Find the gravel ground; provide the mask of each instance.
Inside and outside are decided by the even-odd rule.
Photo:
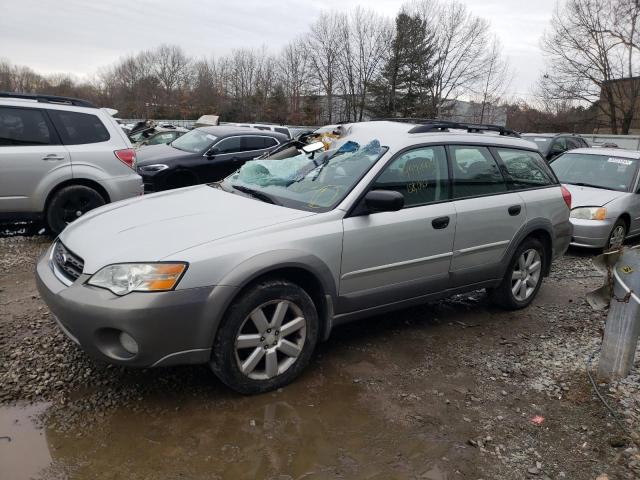
[[[339,328],[333,342],[322,345],[311,369],[303,381],[322,391],[322,379],[330,386],[326,371],[339,370],[338,378],[349,377],[374,414],[413,432],[434,421],[440,431],[447,425],[456,431],[455,452],[475,452],[480,460],[461,460],[459,467],[450,469],[451,478],[600,478],[640,478],[640,452],[629,435],[617,428],[613,418],[594,395],[586,373],[586,361],[600,346],[606,312],[593,312],[583,295],[603,282],[591,265],[591,257],[577,251],[556,263],[536,304],[519,313],[500,312],[489,307],[482,292],[456,297],[436,305],[383,317],[370,324],[369,336],[362,338],[362,323]],[[35,260],[49,246],[47,237],[0,237],[0,405],[45,401],[51,405],[40,419],[50,432],[83,437],[82,425],[97,429],[116,412],[153,412],[149,399],[163,396],[169,390],[200,399],[227,395],[205,366],[133,371],[94,362],[57,330],[35,289],[33,271]],[[632,374],[622,381],[598,387],[630,432],[640,432],[640,351]],[[449,479],[436,468],[419,475],[398,478]],[[354,366],[353,355],[373,363],[385,359],[384,367]],[[408,331],[413,336],[409,344],[398,341]],[[455,461],[448,452],[441,460],[445,466]],[[391,325],[387,317],[397,317],[402,321]],[[403,360],[412,349],[420,353]]]

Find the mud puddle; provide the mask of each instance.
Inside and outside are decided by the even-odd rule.
[[[47,404],[32,404],[7,407],[0,407],[0,479],[27,480],[37,475],[51,463],[51,458],[44,429],[38,427],[35,418],[47,408]]]
[[[50,429],[46,439],[54,462],[42,477],[110,479],[166,478],[209,479],[222,478],[245,479],[266,478],[319,479],[343,477],[353,479],[409,478],[417,473],[428,473],[435,480],[447,478],[447,467],[441,460],[449,448],[437,438],[438,432],[390,422],[368,408],[366,393],[349,379],[340,380],[338,372],[316,372],[281,391],[254,397],[240,397],[221,388],[214,393],[202,396],[174,395],[168,400],[165,395],[146,399],[142,414],[123,408],[106,413],[102,420],[93,425],[76,426],[62,435]]]

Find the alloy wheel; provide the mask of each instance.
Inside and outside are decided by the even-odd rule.
[[[521,254],[513,270],[511,280],[511,288],[514,298],[521,302],[526,301],[534,292],[540,280],[542,263],[540,253],[535,249],[528,249]]]
[[[84,196],[79,196],[79,197],[67,200],[63,206],[61,214],[62,220],[65,224],[69,224],[89,211],[103,205],[95,198]]]
[[[283,373],[293,365],[302,351],[306,338],[306,329],[307,323],[302,311],[296,304],[287,300],[273,300],[260,305],[249,314],[242,324],[236,336],[235,345],[235,353],[237,365],[241,372],[248,377],[255,380],[264,380],[273,378]]]
[[[609,243],[609,249],[619,248],[623,244],[625,235],[625,227],[622,225],[617,225],[613,230],[610,236]]]

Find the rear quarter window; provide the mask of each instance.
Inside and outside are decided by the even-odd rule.
[[[64,144],[71,145],[90,144],[104,142],[109,140],[110,136],[108,131],[98,116],[84,113],[54,110],[50,110],[49,112]]]
[[[530,151],[505,148],[495,148],[496,152],[504,165],[509,177],[507,181],[512,189],[523,189],[547,186],[555,184],[555,180],[539,153]]]

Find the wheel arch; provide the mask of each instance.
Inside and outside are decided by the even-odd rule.
[[[53,196],[65,187],[79,185],[86,186],[95,190],[102,196],[106,203],[110,203],[110,198],[106,189],[96,181],[83,178],[74,178],[72,179],[66,180],[54,186],[49,192],[46,197],[43,209],[43,211],[46,215],[46,212]]]
[[[627,212],[623,212],[620,216],[619,214],[618,220],[622,219],[626,224],[627,230],[627,232],[628,234],[631,226],[631,217],[629,213]]]
[[[554,256],[553,245],[554,232],[553,227],[550,221],[546,219],[536,219],[529,222],[522,227],[511,242],[502,260],[502,265],[500,278],[504,277],[510,262],[517,248],[528,238],[536,238],[543,244],[545,252],[545,268],[543,272],[544,277],[550,273],[551,264]]]
[[[237,286],[234,292],[225,302],[213,332],[212,343],[217,333],[220,325],[234,301],[255,285],[267,279],[283,279],[300,286],[309,294],[316,308],[320,324],[319,329],[319,340],[326,340],[331,332],[333,313],[333,307],[337,294],[337,288],[329,267],[317,257],[308,255],[294,259],[290,257],[286,261],[287,252],[270,252],[266,257],[260,256],[254,257],[238,266],[221,280],[220,284]],[[281,257],[279,262],[277,257]]]

